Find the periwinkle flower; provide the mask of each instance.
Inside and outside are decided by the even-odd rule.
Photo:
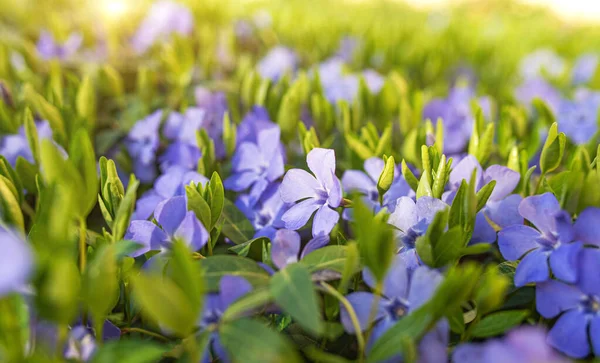
[[[244,142],[238,146],[232,160],[232,175],[227,178],[224,182],[224,188],[240,192],[250,188],[249,195],[251,205],[256,203],[269,184],[280,178],[284,172],[284,160],[279,146],[280,130],[276,124],[260,131],[256,137],[258,143],[248,142]]]
[[[75,325],[70,331],[64,354],[65,359],[72,359],[86,362],[92,359],[97,347],[94,329],[83,325]],[[107,320],[104,323],[102,341],[117,340],[120,338],[120,329]]]
[[[159,203],[174,196],[181,196],[185,195],[185,186],[193,182],[197,184],[205,184],[209,179],[194,171],[189,171],[180,167],[175,166],[168,169],[165,174],[158,177],[154,183],[154,187],[143,194],[136,202],[136,208],[132,217],[133,220],[142,219],[147,219],[154,211]]]
[[[365,196],[361,199],[376,213],[383,207],[387,207],[388,211],[393,212],[396,206],[396,200],[402,196],[408,196],[412,193],[413,194],[412,190],[396,168],[394,172],[395,178],[389,190],[383,196],[383,204],[380,206],[377,184],[379,178],[385,166],[383,159],[375,157],[372,157],[364,161],[364,168],[365,172],[358,170],[348,170],[344,172],[341,181],[343,189],[348,193],[356,192]],[[343,215],[345,219],[350,219],[351,216],[350,209],[345,209]]]
[[[246,216],[249,219],[256,231],[253,238],[266,237],[272,240],[275,236],[276,230],[284,228],[284,223],[281,218],[288,207],[281,198],[279,190],[280,183],[272,183],[265,190],[258,202],[251,203],[252,198],[248,195],[242,195],[238,197],[235,204]]]
[[[563,357],[554,350],[546,341],[546,332],[543,328],[534,326],[523,326],[512,330],[506,334],[503,338],[490,340],[482,343],[467,343],[457,346],[452,356],[452,363],[503,363],[507,362],[522,363],[565,363],[569,361]]]
[[[596,244],[600,241],[596,232],[597,226],[600,221],[600,209],[594,208],[589,208],[583,211],[574,225],[571,224],[571,218],[566,211],[562,211],[556,197],[551,193],[544,194],[527,197],[520,202],[518,209],[520,215],[531,223],[535,228],[521,224],[510,226],[501,230],[498,234],[498,246],[504,258],[513,261],[523,258],[517,267],[514,279],[515,285],[519,287],[529,283],[547,281],[550,277],[550,267],[555,277],[566,282],[572,283],[577,281],[577,257],[585,242]]]
[[[423,115],[424,119],[429,119],[434,123],[441,117],[444,130],[444,152],[448,154],[455,154],[463,151],[469,140],[472,130],[474,121],[474,117],[471,110],[471,101],[473,98],[473,91],[468,87],[463,87],[459,86],[452,89],[446,99],[437,98],[430,101],[423,109]],[[486,106],[483,110],[486,115],[490,114],[489,110]]]
[[[577,58],[572,70],[572,83],[575,85],[579,85],[584,84],[590,81],[594,75],[597,69],[598,65],[599,59],[598,55],[591,53],[587,53],[589,54],[584,54]]]
[[[399,255],[393,263],[385,278],[383,285],[382,297],[379,299],[372,293],[362,291],[350,293],[347,298],[356,313],[361,330],[366,331],[369,327],[369,319],[371,315],[372,307],[377,300],[377,307],[373,326],[368,344],[369,348],[389,329],[398,321],[428,302],[443,279],[442,275],[438,271],[422,266],[411,272],[407,267],[403,259]],[[446,347],[449,341],[449,327],[446,320],[441,320],[433,329],[424,336],[418,347],[420,357],[419,362],[426,363],[432,363],[443,362],[447,360]],[[356,332],[347,310],[341,304],[340,311],[340,319],[345,331],[351,334]],[[363,279],[371,288],[375,288],[376,282],[371,273],[366,268],[363,272]],[[394,357],[394,362],[400,361],[399,357]]]
[[[0,227],[0,248],[2,252],[0,255],[0,298],[6,295],[21,289],[26,285],[34,267],[34,257],[31,249],[27,242],[22,239],[17,233]]]
[[[62,44],[58,43],[50,32],[46,31],[42,31],[39,38],[36,46],[38,52],[42,58],[42,59],[47,60],[55,58],[61,60],[67,60],[74,56],[81,46],[83,41],[83,36],[79,33],[71,33],[68,37]]]
[[[477,243],[482,242],[493,243],[496,239],[496,231],[490,224],[488,220],[501,228],[507,227],[516,224],[522,223],[523,219],[518,211],[518,206],[522,199],[521,195],[515,194],[510,194],[516,187],[519,183],[520,179],[519,173],[507,167],[499,165],[493,165],[483,171],[477,159],[471,155],[466,155],[452,170],[449,177],[450,192],[446,192],[442,199],[447,203],[451,204],[454,198],[456,191],[463,180],[470,181],[473,171],[476,171],[475,188],[477,193],[483,186],[493,181],[497,182],[494,189],[487,202],[484,208],[477,213],[473,235],[471,239],[471,243]]]
[[[397,228],[396,236],[399,244],[399,255],[404,260],[407,267],[412,270],[421,264],[415,247],[417,238],[425,234],[436,213],[450,207],[439,199],[426,196],[422,196],[415,201],[408,197],[400,197],[396,202],[395,211],[389,215],[388,223]]]
[[[152,182],[156,175],[156,170],[155,166],[156,156],[160,141],[159,134],[160,123],[163,116],[163,112],[159,110],[137,122],[130,130],[125,141],[126,147],[133,161],[133,165],[134,173],[139,180],[146,183]]]
[[[344,36],[340,41],[339,47],[336,53],[336,57],[338,57],[347,63],[352,62],[356,49],[360,46],[359,39],[351,36]]]
[[[211,293],[206,296],[202,314],[199,320],[198,324],[201,330],[205,330],[219,323],[223,314],[231,304],[252,291],[252,285],[242,277],[226,275],[222,277],[219,283],[219,293]],[[221,362],[229,362],[226,351],[220,342],[218,330],[215,330],[210,333],[208,345],[203,355],[202,362],[211,362],[210,355],[211,349],[214,353],[214,356],[218,357]]]
[[[21,126],[17,134],[6,135],[0,138],[0,154],[5,157],[10,164],[14,167],[19,156],[22,157],[31,163],[34,163],[34,159],[25,131],[24,126]],[[52,140],[52,129],[47,121],[35,122],[39,140],[46,139]]]
[[[596,133],[598,129],[598,112],[600,108],[600,92],[597,92],[581,89],[576,92],[573,101],[565,100],[561,103],[557,117],[559,127],[559,131],[563,132],[576,144],[584,144],[590,141]]]
[[[552,77],[557,77],[563,74],[566,68],[564,60],[552,50],[544,48],[535,51],[526,56],[521,60],[520,69],[520,73],[524,79],[529,79],[538,77],[546,74]]]
[[[258,71],[261,77],[275,81],[281,78],[284,74],[292,72],[296,69],[298,62],[297,54],[290,49],[282,46],[278,46],[271,49],[259,63],[257,66]]]
[[[269,129],[277,125],[271,121],[268,112],[264,107],[258,106],[254,106],[244,117],[242,121],[237,127],[236,144],[238,146],[246,142],[250,142],[258,144],[258,136],[262,130]]]
[[[520,103],[528,107],[531,107],[533,100],[537,98],[545,102],[552,111],[556,113],[560,107],[561,101],[561,96],[558,90],[557,90],[549,83],[541,77],[535,77],[537,78],[526,79],[515,91],[515,97]]]
[[[321,83],[323,87],[325,96],[330,102],[335,103],[341,100],[351,103],[355,100],[358,94],[360,82],[360,76],[362,75],[368,90],[374,94],[378,94],[386,81],[379,73],[372,69],[368,69],[362,72],[362,74],[345,72],[345,64],[343,59],[338,57],[333,57],[323,62],[319,66],[319,75]]]
[[[197,131],[204,126],[206,112],[200,108],[191,107],[186,110],[184,114],[176,112],[170,113],[163,128],[163,133],[166,138],[172,142],[165,151],[159,158],[161,168],[163,172],[172,167],[177,166],[189,170],[193,170],[197,168],[198,161],[201,156],[201,152],[198,146],[197,135]]]
[[[192,32],[194,24],[193,14],[186,6],[177,2],[168,0],[162,0],[154,3],[133,37],[132,42],[133,49],[139,54],[146,52],[151,46],[158,42],[167,40],[173,34],[188,35]]]
[[[295,231],[284,229],[280,229],[275,232],[274,237],[271,242],[271,257],[274,264],[277,268],[282,269],[288,265],[297,262],[309,253],[326,245],[329,243],[329,235],[320,235],[310,240],[305,246],[300,255],[301,245],[301,236]]]
[[[286,203],[292,203],[299,202],[285,212],[282,218],[287,229],[296,230],[304,226],[316,210],[312,227],[312,235],[316,236],[329,234],[339,219],[339,213],[334,209],[339,207],[342,201],[342,190],[340,181],[335,174],[336,162],[334,149],[315,148],[307,154],[307,163],[314,176],[301,169],[291,169],[285,175],[280,190],[282,200]]]
[[[136,257],[152,250],[167,250],[174,239],[180,239],[195,251],[200,249],[208,242],[208,233],[205,228],[200,222],[193,211],[187,211],[186,198],[183,196],[176,196],[159,203],[154,212],[154,218],[158,224],[145,220],[135,220],[131,222],[124,239],[131,240],[141,244],[141,247],[129,256]]]
[[[578,260],[579,277],[576,284],[572,285],[554,280],[538,283],[536,287],[536,303],[537,311],[545,318],[550,319],[559,316],[547,337],[547,342],[560,351],[574,358],[584,358],[592,352],[596,356],[600,355],[600,250],[586,248],[581,253]],[[595,220],[595,225],[590,227],[596,230],[599,220]],[[594,236],[598,241],[598,236]]]

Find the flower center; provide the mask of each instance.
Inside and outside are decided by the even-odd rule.
[[[582,298],[581,304],[585,312],[588,313],[593,314],[597,314],[600,310],[600,297],[593,295],[587,295]]]
[[[394,320],[398,320],[407,314],[409,310],[409,304],[406,300],[399,298],[391,299],[385,307],[385,310],[389,317]]]

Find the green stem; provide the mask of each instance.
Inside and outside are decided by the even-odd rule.
[[[169,339],[160,334],[159,334],[145,329],[132,327],[130,328],[125,328],[121,329],[121,335],[123,335],[129,333],[138,333],[154,337],[155,338],[168,342],[170,340]]]
[[[33,220],[35,217],[35,211],[26,201],[22,201],[24,202],[21,205],[23,212]]]
[[[374,290],[375,296],[373,302],[370,309],[369,318],[366,327],[370,327],[375,318],[377,314],[378,306],[380,301],[383,288],[383,280],[378,281],[375,287],[375,292]],[[369,341],[371,331],[372,330],[368,329],[365,335],[365,341]],[[361,356],[360,363],[363,359]]]
[[[349,301],[340,293],[334,288],[330,285],[325,282],[321,282],[320,285],[323,291],[329,294],[337,299],[344,307],[347,311],[355,331],[358,346],[360,361],[362,361],[365,354],[365,339],[363,336],[361,327],[357,316],[355,311]]]
[[[84,217],[80,218],[80,222],[79,255],[79,266],[82,274],[85,270],[87,259],[86,229],[86,221]]]
[[[534,195],[538,194],[540,188],[545,177],[545,173],[542,173],[539,178],[537,182],[535,190],[533,194]]]

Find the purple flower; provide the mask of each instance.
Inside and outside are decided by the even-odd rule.
[[[522,59],[520,67],[520,72],[524,79],[529,79],[538,77],[546,74],[552,77],[559,77],[564,73],[566,66],[564,60],[551,49],[538,49]]]
[[[272,240],[275,236],[275,232],[279,229],[284,228],[284,223],[281,218],[288,207],[281,198],[279,190],[281,184],[277,183],[271,183],[266,189],[259,200],[252,205],[250,195],[241,195],[236,201],[236,205],[246,216],[249,219],[256,231],[253,238],[266,237]]]
[[[260,130],[256,136],[258,143],[248,142],[241,143],[237,148],[232,160],[232,175],[227,178],[224,182],[225,188],[240,192],[250,188],[249,197],[250,206],[256,203],[269,184],[280,178],[284,172],[284,160],[279,146],[280,134],[280,129],[276,124],[270,127]]]
[[[160,141],[159,136],[159,131],[161,120],[163,116],[162,110],[158,110],[144,119],[140,120],[132,127],[127,136],[125,143],[127,149],[133,161],[133,165],[134,173],[139,180],[146,183],[152,182],[156,175],[155,160]]]
[[[374,323],[368,343],[369,347],[398,321],[423,305],[430,299],[443,278],[438,271],[422,266],[418,268],[411,273],[399,255],[388,272],[383,285],[382,297],[378,302]],[[433,363],[446,361],[447,357],[446,347],[449,341],[449,327],[446,320],[441,320],[433,329],[424,336],[419,345],[420,362],[429,362]],[[369,329],[369,318],[371,314],[371,308],[376,300],[376,295],[363,291],[350,293],[347,298],[355,311],[362,331]],[[347,333],[356,333],[347,310],[342,304],[340,311],[340,320]],[[366,284],[373,288],[376,284],[376,280],[366,268],[363,272],[363,278]]]
[[[202,315],[199,320],[198,324],[201,330],[205,330],[219,323],[223,314],[232,303],[252,291],[252,285],[242,277],[234,276],[223,276],[219,283],[220,290],[218,294],[208,294],[206,297]],[[218,329],[210,333],[209,342],[203,357],[202,362],[211,362],[210,355],[210,351],[213,350],[213,357],[217,357],[224,362],[229,362],[226,351],[219,341]]]
[[[484,208],[477,213],[473,235],[471,239],[471,243],[477,243],[482,242],[493,243],[496,239],[496,230],[489,224],[488,219],[496,225],[502,228],[517,224],[521,224],[523,220],[518,211],[518,206],[522,199],[520,195],[510,193],[515,189],[519,182],[520,178],[520,174],[504,166],[498,165],[493,165],[487,168],[484,172],[476,158],[471,155],[467,155],[452,170],[449,178],[450,192],[446,192],[442,198],[446,203],[451,204],[460,185],[463,180],[469,181],[474,170],[476,170],[476,191],[477,191],[492,180],[496,181],[496,185]]]
[[[185,196],[185,186],[190,184],[192,181],[198,184],[205,184],[208,179],[194,171],[188,171],[183,168],[175,166],[171,168],[164,174],[158,177],[155,182],[153,189],[147,191],[136,201],[136,209],[132,217],[133,220],[146,219],[153,213],[159,203],[174,196]]]
[[[242,121],[237,127],[236,146],[246,142],[250,142],[258,144],[258,136],[262,130],[269,129],[277,125],[271,121],[268,112],[264,107],[258,106],[254,106],[244,117]]]
[[[433,197],[423,196],[415,201],[408,197],[400,197],[396,202],[396,206],[394,212],[389,215],[388,223],[398,228],[396,235],[399,245],[399,255],[403,258],[404,262],[409,269],[413,270],[418,267],[421,263],[416,251],[416,241],[418,237],[424,235],[437,213],[449,207],[446,203]]]
[[[159,158],[161,169],[165,171],[174,166],[177,166],[189,170],[195,170],[199,159],[201,155],[197,140],[197,131],[204,126],[204,122],[206,114],[204,110],[197,108],[188,108],[183,115],[177,112],[170,113],[163,128],[163,133],[166,138],[172,142],[165,151]]]
[[[37,43],[37,50],[43,60],[48,60],[54,58],[61,60],[67,60],[75,54],[81,46],[83,41],[83,36],[79,33],[71,33],[64,43],[60,44],[55,40],[52,34],[46,31],[42,31]]]
[[[467,87],[455,87],[450,92],[446,99],[433,99],[426,105],[423,111],[423,115],[424,119],[429,119],[435,123],[438,118],[442,119],[444,130],[444,152],[448,154],[454,154],[463,151],[469,140],[472,131],[474,120],[471,110],[470,104],[473,97],[473,91]],[[489,114],[489,110],[484,109],[485,114]]]
[[[278,46],[271,49],[267,55],[261,60],[257,66],[259,74],[263,77],[275,81],[281,78],[284,74],[292,72],[296,69],[298,62],[297,55],[290,49],[282,46]]]
[[[194,24],[193,14],[187,7],[177,2],[166,0],[162,0],[154,3],[133,37],[132,42],[133,49],[139,54],[146,52],[151,46],[158,42],[167,40],[173,34],[188,35],[192,32]]]
[[[131,254],[131,257],[137,257],[151,250],[166,250],[174,239],[181,239],[195,251],[200,249],[207,243],[208,237],[208,233],[205,228],[200,222],[193,211],[188,211],[186,205],[186,198],[183,196],[176,196],[159,203],[154,212],[154,219],[157,221],[158,225],[146,220],[136,220],[132,221],[124,238],[141,244],[141,248]]]
[[[280,190],[282,200],[286,203],[292,203],[299,202],[285,212],[282,218],[287,229],[296,230],[304,226],[316,210],[313,221],[312,232],[313,236],[325,235],[329,234],[339,219],[339,213],[334,209],[340,206],[342,199],[342,190],[340,181],[335,174],[336,163],[334,149],[315,148],[307,154],[307,163],[314,176],[301,169],[291,169],[285,175]]]
[[[536,98],[542,99],[555,114],[558,110],[561,102],[561,95],[552,85],[542,78],[536,77],[537,78],[526,79],[515,91],[515,97],[520,103],[528,107],[531,107],[533,100]]]
[[[598,64],[599,59],[598,55],[591,53],[587,53],[589,54],[584,54],[577,58],[572,70],[572,83],[575,85],[579,85],[584,84],[590,81],[594,75],[596,71]]]
[[[68,339],[64,354],[64,358],[87,362],[92,358],[96,350],[96,340],[94,330],[83,325],[77,325],[70,330]],[[118,340],[120,337],[120,329],[110,322],[111,321],[106,320],[103,325],[103,341],[112,340]]]
[[[547,342],[560,351],[574,358],[583,358],[590,354],[590,341],[593,354],[600,356],[600,249],[585,249],[581,253],[578,260],[579,278],[575,285],[570,285],[554,280],[549,280],[536,285],[536,303],[537,311],[544,317],[549,319],[560,316],[548,334]],[[599,220],[595,220],[593,228],[597,229]],[[598,215],[598,210],[596,210],[596,218]]]
[[[295,231],[284,229],[279,229],[276,232],[274,237],[271,242],[271,257],[274,264],[277,268],[282,269],[289,264],[297,262],[309,253],[326,245],[329,243],[329,235],[320,235],[310,240],[305,246],[300,255],[301,245],[301,236]]]
[[[573,101],[565,100],[561,103],[557,117],[559,128],[560,131],[565,133],[575,144],[586,144],[595,135],[598,129],[598,111],[600,107],[600,92],[595,92],[583,89],[579,89],[576,93]]]
[[[561,210],[560,206],[554,195],[550,193],[540,195],[530,196],[522,200],[518,208],[519,214],[537,228],[519,224],[502,229],[498,234],[498,244],[503,257],[508,260],[515,260],[522,259],[516,270],[514,282],[517,287],[534,282],[542,282],[548,280],[550,276],[549,266],[554,274],[558,279],[571,283],[577,281],[577,257],[582,248],[583,243],[595,243],[600,242],[596,233],[597,225],[600,220],[600,209],[590,208],[581,213],[580,217],[575,224],[571,226],[571,218],[567,212]]]
[[[34,256],[28,243],[21,238],[14,232],[0,227],[0,247],[2,251],[0,255],[0,298],[11,293],[23,288],[28,281],[34,266]]]
[[[345,36],[340,40],[340,44],[336,54],[336,56],[343,60],[344,62],[349,63],[353,61],[354,54],[356,50],[360,44],[358,38],[353,37],[349,36]]]
[[[556,353],[551,346],[546,343],[546,333],[543,328],[531,326],[523,326],[510,331],[503,339],[495,339],[482,343],[467,343],[459,345],[454,351],[452,358],[452,363],[503,363],[507,362],[524,363],[537,363],[541,362],[550,363],[564,363],[569,362],[565,358]]]
[[[367,173],[357,170],[347,170],[342,177],[341,181],[343,189],[349,193],[356,192],[365,196],[361,199],[376,213],[384,206],[391,212],[395,211],[396,201],[399,197],[415,194],[396,168],[394,174],[396,177],[390,188],[383,196],[383,206],[379,202],[379,193],[377,187],[378,179],[384,168],[384,161],[376,157],[372,157],[364,161],[364,168]],[[343,213],[344,219],[350,219],[351,215],[351,209],[346,209]]]
[[[319,77],[324,90],[325,96],[330,102],[335,103],[341,100],[344,100],[351,103],[355,100],[358,94],[360,78],[358,74],[348,73],[344,72],[345,64],[343,59],[338,57],[333,57],[323,62],[319,66]],[[362,75],[370,92],[374,94],[379,93],[386,80],[378,73],[370,68],[362,72]]]
[[[14,167],[17,159],[20,155],[22,157],[31,163],[34,163],[33,155],[30,148],[25,132],[24,126],[21,126],[18,133],[4,136],[0,138],[0,154],[4,156],[10,164]],[[39,140],[46,139],[52,139],[52,129],[47,121],[35,122]]]

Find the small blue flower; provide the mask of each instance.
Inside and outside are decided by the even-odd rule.
[[[150,183],[156,176],[156,169],[155,165],[156,159],[156,153],[160,144],[159,131],[161,120],[163,116],[162,110],[158,110],[144,119],[137,122],[130,130],[125,141],[126,147],[133,161],[133,165],[134,173],[141,182]]]
[[[281,198],[279,190],[281,184],[277,183],[273,183],[267,187],[259,200],[252,205],[251,200],[252,198],[248,195],[242,195],[238,197],[235,204],[246,216],[249,219],[256,231],[253,238],[266,237],[272,240],[275,236],[275,232],[279,229],[284,228],[284,223],[281,218],[282,216],[289,207],[289,205],[285,204]]]
[[[25,132],[24,126],[21,126],[17,134],[6,135],[0,138],[0,154],[5,157],[10,164],[14,167],[19,156],[22,157],[31,163],[34,163],[33,155],[28,141]],[[47,121],[35,122],[39,140],[46,139],[52,140],[52,129]]]
[[[555,113],[558,111],[561,101],[561,96],[558,90],[555,89],[552,85],[542,78],[536,77],[537,78],[526,79],[515,91],[515,96],[517,101],[531,109],[533,100],[537,98],[545,102],[551,110]]]
[[[374,321],[368,344],[369,348],[389,329],[398,321],[423,305],[432,297],[437,287],[442,282],[443,277],[438,271],[422,266],[411,272],[407,267],[403,259],[399,255],[388,272],[383,285],[382,297],[378,301],[374,294],[367,292],[353,292],[346,296],[356,313],[361,329],[367,331],[372,307],[377,300],[377,308]],[[444,318],[429,332],[423,337],[419,345],[420,362],[434,363],[447,361],[447,356],[446,348],[449,341],[449,325]],[[340,320],[347,333],[356,333],[354,326],[345,307],[340,305]],[[363,272],[363,279],[371,288],[375,288],[376,282],[371,273],[366,268]],[[397,356],[393,361],[400,361]]]
[[[15,232],[0,227],[0,248],[2,252],[0,255],[0,298],[6,295],[19,290],[25,287],[32,272],[34,267],[34,258],[33,253],[28,243],[24,240]]]
[[[276,232],[274,237],[271,242],[271,256],[273,263],[277,268],[282,269],[288,265],[297,262],[311,252],[325,246],[329,243],[329,235],[320,235],[310,240],[304,247],[300,255],[301,245],[301,236],[295,231],[284,229],[279,229]]]
[[[585,144],[591,140],[598,130],[598,111],[600,108],[600,92],[595,92],[583,89],[579,89],[576,93],[573,101],[565,100],[561,103],[557,117],[559,127],[559,131],[564,132],[576,145]]]
[[[564,72],[566,68],[564,60],[551,49],[543,48],[531,53],[521,60],[520,69],[520,73],[524,79],[529,79],[539,77],[546,74],[553,78],[561,76]]]
[[[315,148],[307,154],[307,161],[309,169],[313,172],[314,176],[301,169],[291,169],[285,175],[280,190],[282,200],[286,203],[292,203],[299,202],[285,212],[282,218],[287,229],[296,230],[304,226],[316,210],[311,233],[316,236],[329,234],[339,219],[339,213],[334,209],[340,206],[342,199],[342,190],[340,181],[335,174],[336,165],[335,152],[331,149]]]
[[[296,68],[298,64],[298,59],[296,54],[291,49],[281,46],[277,46],[270,50],[268,54],[261,60],[257,66],[259,74],[264,78],[267,78],[271,80],[276,81],[281,78],[284,74],[293,72]]]
[[[589,54],[584,54],[578,57],[573,67],[572,72],[572,83],[575,85],[579,85],[584,84],[590,81],[594,75],[597,69],[599,59],[598,55],[591,53],[587,53]]]
[[[53,35],[46,31],[42,31],[37,43],[37,50],[43,60],[47,60],[55,58],[61,60],[67,60],[74,56],[81,46],[83,42],[83,36],[79,33],[71,33],[64,43],[60,44],[55,40]]]

